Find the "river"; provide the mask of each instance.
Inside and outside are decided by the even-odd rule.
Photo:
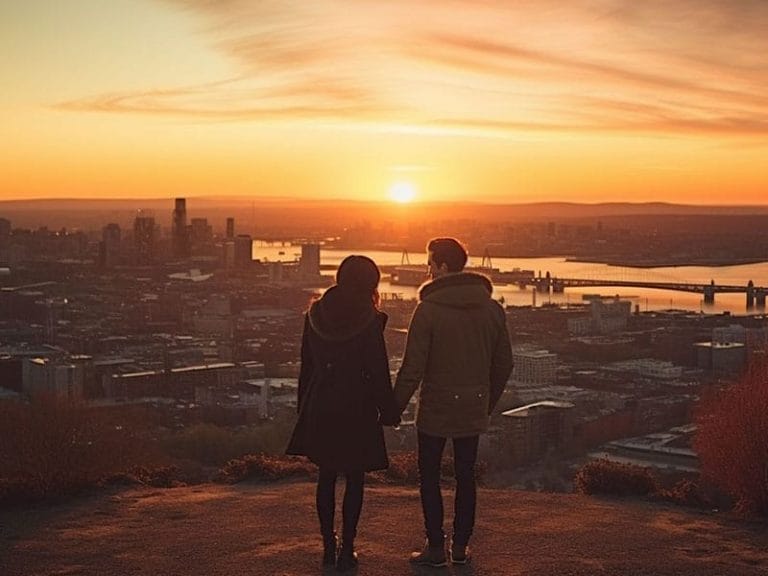
[[[555,277],[605,279],[629,281],[660,282],[709,283],[712,279],[717,284],[746,286],[751,279],[756,286],[768,286],[768,262],[719,267],[687,266],[648,268],[631,268],[592,263],[570,262],[561,257],[548,258],[492,258],[492,266],[506,272],[515,268],[534,270],[536,274],[549,272]],[[745,294],[716,294],[714,306],[705,305],[701,294],[655,289],[622,287],[570,288],[563,293],[550,295],[534,294],[531,288],[523,289],[509,285],[496,285],[494,289],[494,297],[503,297],[508,305],[525,305],[549,303],[580,303],[584,294],[618,295],[631,300],[643,311],[674,309],[710,313],[752,314],[764,312],[756,309],[747,311]],[[300,255],[300,245],[275,244],[254,240],[252,258],[270,261],[296,261]],[[396,265],[401,263],[402,252],[369,250],[356,252],[369,256],[380,265]],[[352,251],[346,250],[321,249],[321,265],[336,266]],[[385,277],[380,286],[381,293],[396,293],[405,298],[416,297],[416,287],[391,285]],[[410,253],[409,258],[410,264],[424,264],[426,273],[426,253]],[[481,265],[481,257],[470,257],[469,266]]]

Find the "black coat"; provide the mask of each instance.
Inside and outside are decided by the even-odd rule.
[[[376,311],[369,301],[357,302],[337,287],[333,287],[310,307],[306,317],[302,342],[301,363],[298,392],[298,420],[286,453],[306,456],[317,465],[341,472],[366,471],[386,469],[388,461],[382,426],[396,424],[399,420],[399,413],[394,400],[383,333],[387,318],[386,314]]]

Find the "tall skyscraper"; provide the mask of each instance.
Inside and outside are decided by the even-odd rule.
[[[234,239],[235,235],[235,221],[234,217],[228,217],[226,220],[226,239]]]
[[[156,254],[156,229],[154,217],[138,214],[135,219],[133,228],[135,260],[139,264],[150,264],[154,263]]]
[[[172,233],[172,242],[173,256],[177,258],[187,258],[190,254],[190,250],[189,231],[187,225],[186,198],[175,198],[175,208],[173,212]]]
[[[120,258],[122,234],[120,226],[115,223],[110,223],[105,226],[102,231],[102,240],[100,244],[99,263],[102,267],[111,267],[118,263]]]

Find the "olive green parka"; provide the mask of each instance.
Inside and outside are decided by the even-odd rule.
[[[491,297],[492,285],[486,277],[478,274],[463,272],[442,276],[422,286],[419,292],[420,301],[413,314],[409,328],[404,359],[397,376],[394,392],[399,410],[404,410],[415,391],[419,390],[416,418],[416,427],[424,433],[447,438],[477,435],[487,430],[490,414],[501,396],[513,366],[511,347],[503,308]]]

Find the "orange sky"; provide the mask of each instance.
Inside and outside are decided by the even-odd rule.
[[[598,201],[662,201],[712,204],[765,203],[768,196],[768,3],[761,0],[622,0],[260,0],[5,0],[0,7],[0,199],[52,197],[158,197],[208,195],[236,195],[383,199],[394,182],[413,183],[419,199],[524,202],[543,200]]]

